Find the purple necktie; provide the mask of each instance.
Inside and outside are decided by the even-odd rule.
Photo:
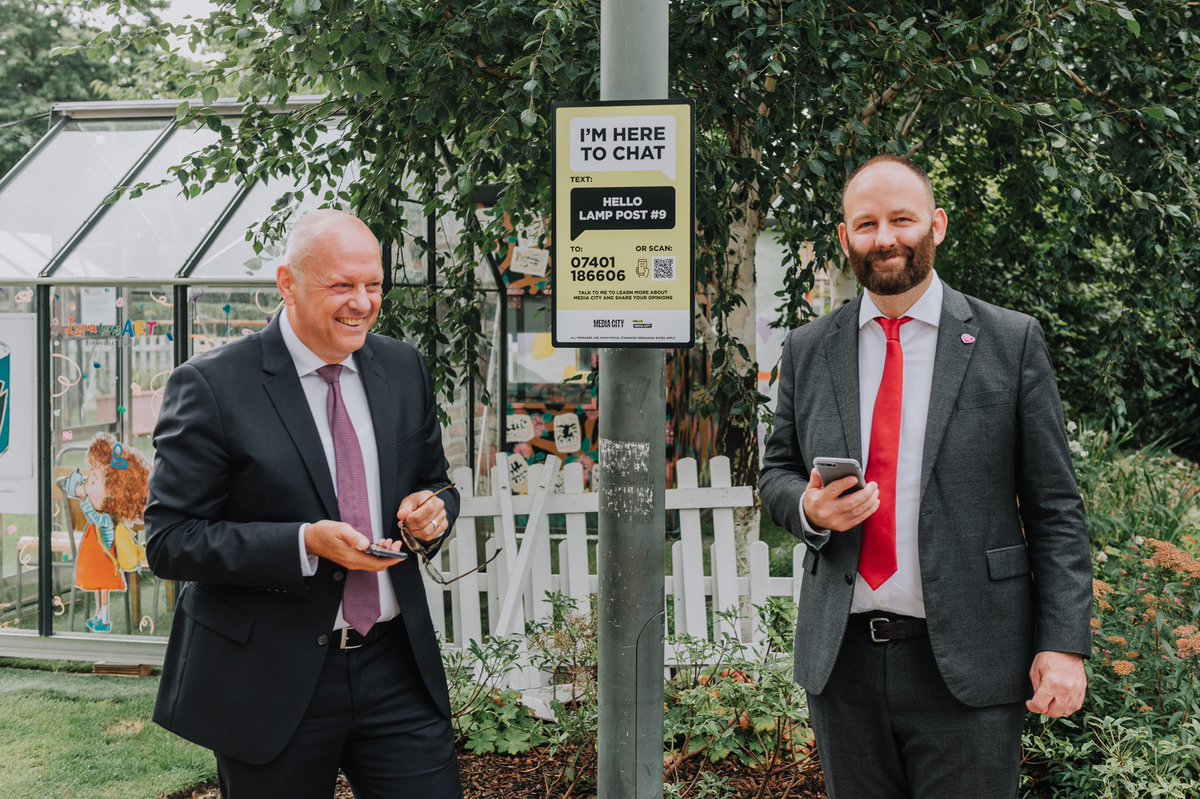
[[[328,385],[327,412],[335,456],[338,506],[341,519],[372,541],[373,533],[365,470],[357,435],[344,405],[339,382],[342,365],[332,364],[316,369],[317,373]],[[378,577],[374,572],[349,570],[343,596],[343,618],[355,630],[364,636],[380,618],[380,608]]]

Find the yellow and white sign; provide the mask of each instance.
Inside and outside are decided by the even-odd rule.
[[[558,104],[554,110],[554,185],[552,251],[553,343],[555,347],[601,346],[624,347],[690,347],[694,342],[694,102],[686,100],[629,103]]]

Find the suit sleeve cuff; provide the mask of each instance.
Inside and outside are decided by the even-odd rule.
[[[298,542],[300,558],[300,571],[302,577],[310,577],[316,574],[319,559],[315,556],[308,555],[305,543],[305,532],[310,525],[307,522],[300,525],[298,533]]]
[[[830,529],[822,529],[818,530],[813,528],[807,519],[803,506],[802,498],[799,504],[799,515],[802,529],[803,537],[807,545],[815,551],[819,551],[829,540],[831,533]]]

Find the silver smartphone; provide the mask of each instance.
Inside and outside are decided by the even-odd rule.
[[[858,461],[852,458],[818,457],[813,460],[814,466],[821,478],[822,482],[826,485],[849,476],[856,476],[857,484],[841,494],[843,496],[865,488],[865,483],[861,466]]]

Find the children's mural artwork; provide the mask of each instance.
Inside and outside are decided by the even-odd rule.
[[[572,404],[523,402],[511,406],[512,411],[507,418],[507,439],[511,452],[509,463],[509,482],[516,493],[528,493],[528,466],[544,461],[549,453],[558,456],[564,464],[578,461],[582,466],[585,489],[591,485],[592,470],[596,463],[598,444],[598,414],[594,401],[586,406]]]
[[[75,568],[75,587],[95,594],[95,613],[84,622],[88,630],[95,633],[109,633],[112,628],[109,610],[109,596],[112,591],[124,592],[127,588],[125,573],[140,571],[145,552],[131,528],[141,522],[148,492],[149,465],[141,452],[126,448],[113,436],[101,432],[94,437],[87,452],[88,471],[86,475],[77,470],[69,476],[64,487],[69,496],[78,497],[87,524],[78,551]]]

